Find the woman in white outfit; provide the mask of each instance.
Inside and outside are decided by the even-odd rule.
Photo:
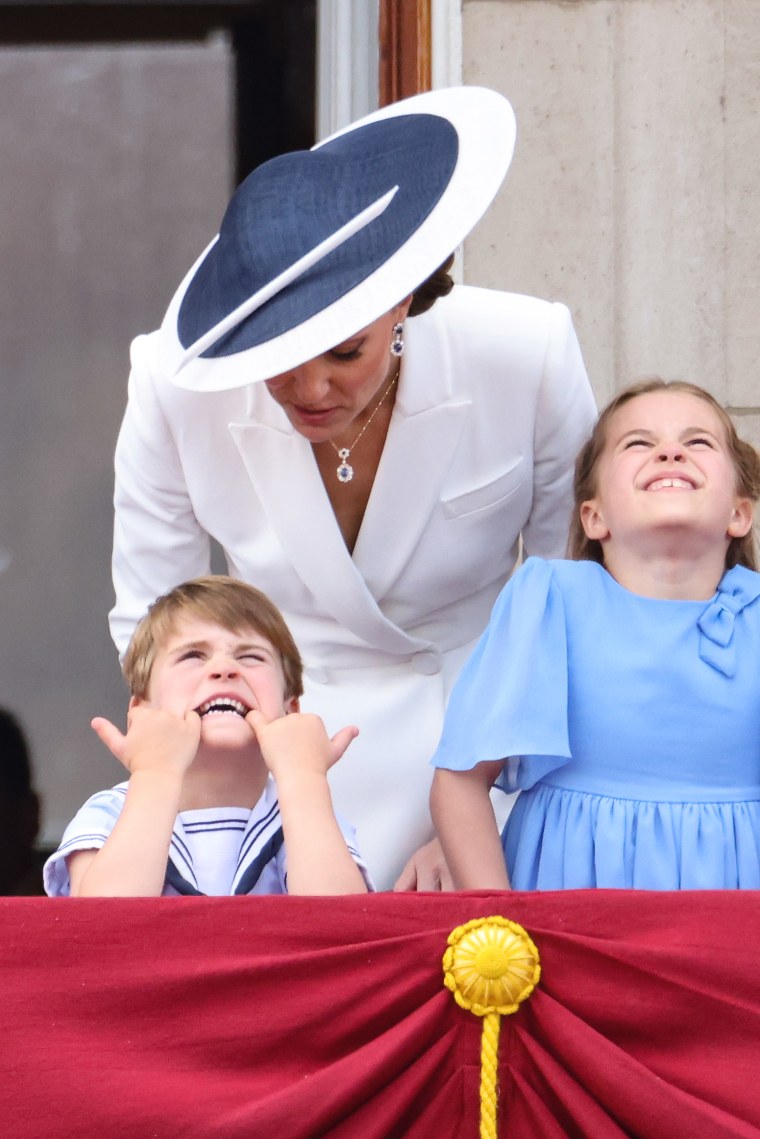
[[[254,171],[234,194],[216,239],[193,266],[172,300],[160,330],[134,340],[128,404],[116,452],[113,637],[123,652],[136,622],[158,594],[209,569],[210,536],[222,546],[231,573],[265,590],[282,610],[304,658],[306,691],[301,706],[321,714],[331,732],[352,721],[361,734],[331,774],[336,809],[352,821],[377,886],[436,890],[448,880],[432,834],[427,805],[430,771],[448,694],[516,560],[521,538],[526,554],[560,556],[565,550],[574,456],[590,430],[596,411],[570,315],[562,304],[450,283],[447,260],[488,206],[507,171],[514,143],[514,118],[505,98],[482,88],[457,88],[414,97],[375,113],[310,151],[281,156]]]

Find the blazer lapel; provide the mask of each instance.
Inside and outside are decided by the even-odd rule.
[[[239,450],[255,492],[289,561],[326,613],[369,643],[393,655],[409,655],[428,644],[408,635],[383,615],[344,542],[326,493],[309,443],[294,430],[282,412],[266,393],[257,399],[255,390],[250,397],[256,403],[247,422],[229,424],[229,430]]]
[[[452,393],[451,362],[446,351],[445,329],[432,311],[426,321],[418,326],[414,319],[407,322],[405,334],[406,344],[394,413],[377,475],[354,551],[354,560],[374,597],[381,600],[398,577],[415,548],[440,497],[441,487],[469,412],[472,400],[466,395]]]

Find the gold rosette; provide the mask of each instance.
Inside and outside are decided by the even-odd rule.
[[[539,980],[541,971],[538,950],[523,926],[496,915],[486,918],[469,921],[451,932],[443,959],[444,984],[452,993],[458,1005],[483,1019],[481,1046],[481,1083],[480,1090],[481,1112],[480,1139],[496,1139],[496,1127],[498,1043],[501,1016],[515,1013],[523,1001],[530,996]]]
[[[506,1015],[514,1013],[521,1002],[531,994],[540,977],[539,952],[523,927],[499,916],[492,917],[473,920],[453,930],[448,939],[448,947],[443,957],[444,983],[461,1007],[479,1016],[495,1013]]]

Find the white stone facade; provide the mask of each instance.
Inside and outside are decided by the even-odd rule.
[[[760,445],[760,195],[758,189],[760,142],[760,4],[755,0],[464,0],[462,11],[463,81],[495,87],[512,101],[518,118],[518,141],[513,168],[494,206],[466,246],[465,277],[471,281],[566,301],[572,308],[597,398],[603,403],[617,388],[645,374],[687,378],[708,387],[735,414],[741,434]]]

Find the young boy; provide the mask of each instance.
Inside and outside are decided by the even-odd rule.
[[[126,735],[103,717],[91,721],[96,734],[130,773],[129,781],[91,797],[67,827],[58,850],[44,866],[45,888],[52,896],[152,896],[186,894],[340,894],[367,891],[367,870],[353,844],[353,831],[335,819],[326,775],[359,731],[346,726],[330,740],[319,717],[299,712],[303,670],[298,650],[278,610],[261,592],[235,579],[212,575],[180,585],[155,602],[136,630],[122,666],[131,692]]]

